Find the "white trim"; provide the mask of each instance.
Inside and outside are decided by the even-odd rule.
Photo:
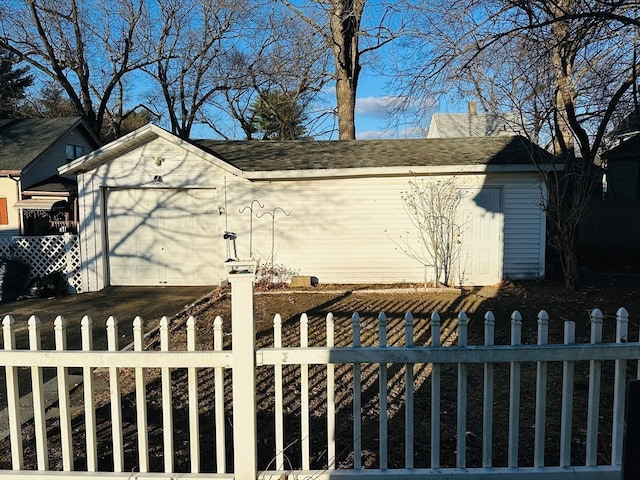
[[[291,170],[243,172],[242,177],[248,180],[298,180],[308,178],[313,179],[374,177],[418,175],[443,175],[452,174],[457,175],[487,173],[498,173],[547,172],[564,169],[564,164],[552,165],[483,165],[463,165],[429,166],[378,167],[327,169]]]
[[[118,157],[122,152],[151,141],[157,138],[161,138],[173,144],[182,148],[192,154],[219,167],[233,175],[241,176],[242,172],[238,169],[184,140],[153,124],[147,124],[139,129],[89,153],[69,163],[58,168],[59,175],[72,175],[87,172],[97,168],[114,158]]]
[[[30,199],[20,200],[14,204],[14,208],[36,210],[51,210],[52,206],[56,203],[65,200],[59,198],[53,199],[47,198],[49,199]]]

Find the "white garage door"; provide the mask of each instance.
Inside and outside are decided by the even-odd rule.
[[[462,246],[458,269],[463,285],[491,285],[502,281],[502,190],[498,187],[484,187],[480,189],[462,189],[463,199],[461,207]]]
[[[217,226],[218,218],[216,194],[215,189],[109,189],[107,193],[106,207],[109,275],[111,285],[172,285],[176,286],[217,284],[219,280],[217,273],[221,258],[216,247],[220,244]]]

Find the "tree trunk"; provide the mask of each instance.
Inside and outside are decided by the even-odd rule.
[[[361,69],[360,62],[359,39],[361,20],[366,0],[331,0],[330,19],[331,39],[336,71],[336,94],[339,136],[339,140],[352,140],[356,139],[355,130],[355,103],[359,74]]]

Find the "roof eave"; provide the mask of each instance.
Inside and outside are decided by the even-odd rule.
[[[267,171],[245,171],[243,177],[252,181],[283,180],[342,178],[375,177],[386,177],[416,175],[465,175],[483,173],[520,173],[547,172],[555,170],[563,170],[564,165],[557,164],[553,165],[535,165],[463,165],[429,166],[376,167],[329,169],[289,170]]]
[[[158,138],[162,138],[208,161],[217,165],[226,170],[230,173],[237,176],[242,176],[242,171],[215,156],[211,155],[200,148],[180,138],[161,128],[150,123],[122,137],[79,158],[68,164],[58,168],[59,175],[76,175],[81,173],[85,173],[101,166],[117,156],[133,142],[137,142],[141,144]]]

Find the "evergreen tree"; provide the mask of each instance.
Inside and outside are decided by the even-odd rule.
[[[28,74],[28,67],[17,68],[17,57],[6,49],[0,48],[0,118],[9,118],[17,116],[22,102],[26,95],[25,90],[33,84],[33,77]]]
[[[253,131],[261,133],[264,140],[297,140],[305,138],[306,128],[303,124],[307,117],[302,108],[293,95],[287,92],[279,91],[262,91],[255,101],[252,110],[254,115],[253,126]]]

